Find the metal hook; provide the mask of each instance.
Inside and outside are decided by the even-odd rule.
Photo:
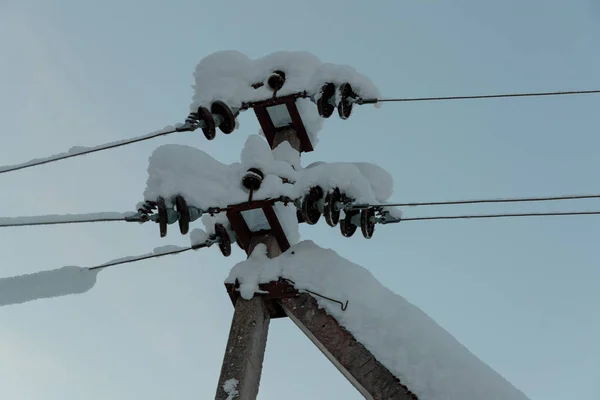
[[[310,290],[304,289],[298,289],[299,291],[303,291],[314,295],[319,297],[330,301],[336,303],[340,305],[342,311],[346,311],[349,302],[347,299],[345,303],[343,303],[343,302],[323,295]],[[284,281],[293,285],[295,285],[295,282],[289,279],[285,278],[280,278]]]

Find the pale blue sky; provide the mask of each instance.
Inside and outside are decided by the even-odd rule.
[[[372,79],[385,96],[425,96],[600,88],[600,5],[595,0],[509,1],[350,1],[254,2],[146,1],[4,0],[0,1],[0,113],[2,121],[0,164],[10,164],[63,151],[74,145],[92,145],[142,134],[182,120],[187,115],[194,67],[202,57],[217,50],[236,49],[256,58],[276,50],[307,50],[326,61],[351,65]],[[380,281],[424,310],[468,348],[535,400],[600,400],[600,304],[597,240],[600,234],[600,219],[592,217],[573,218],[409,223],[378,228],[373,240],[347,239],[324,224],[302,228],[302,235],[368,268]],[[208,399],[213,398],[233,310],[222,284],[231,266],[244,257],[238,249],[228,260],[214,249],[102,271],[96,287],[90,293],[0,309],[0,397],[14,400],[115,399]],[[318,149],[304,160],[378,162],[397,179],[393,200],[408,201],[598,192],[600,97],[576,97],[403,104],[359,108],[348,121],[327,120]],[[54,213],[131,210],[142,197],[148,156],[155,147],[168,142],[197,146],[224,162],[237,161],[246,136],[259,128],[252,113],[241,116],[241,130],[208,143],[201,133],[183,134],[0,177],[0,215],[9,216]],[[93,265],[118,257],[144,253],[159,245],[189,243],[175,229],[163,240],[154,225],[96,225],[0,230],[1,277],[70,265]],[[287,319],[272,322],[259,399],[357,399],[361,397]],[[558,205],[470,207],[464,209],[410,210],[407,215],[460,212],[551,210],[580,207],[600,209],[598,201]]]

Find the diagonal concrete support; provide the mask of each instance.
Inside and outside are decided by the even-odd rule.
[[[308,294],[303,294],[297,297],[281,299],[279,301],[288,316],[326,356],[366,399],[383,400],[414,400],[418,397],[411,392],[361,344],[331,316],[318,307],[316,300]]]

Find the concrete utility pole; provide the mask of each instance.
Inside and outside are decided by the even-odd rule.
[[[270,314],[266,304],[266,298],[256,296],[249,300],[240,298],[236,301],[235,309],[219,380],[215,400],[231,400],[228,394],[224,389],[225,382],[231,379],[238,380],[237,390],[239,394],[237,398],[245,400],[253,400],[257,398],[270,320]],[[281,250],[275,237],[271,234],[253,237],[247,254],[251,254],[257,245],[262,244],[266,245],[268,258],[273,258],[281,255]],[[294,129],[290,128],[280,132],[275,136],[276,146],[287,141],[300,155],[300,143]]]
[[[357,389],[366,399],[387,400],[417,400],[416,396],[360,343],[331,316],[318,306],[314,298],[308,294],[303,294],[287,283],[279,281],[266,284],[267,296],[257,295],[247,302],[237,294],[236,284],[225,284],[235,305],[235,309],[215,400],[256,400],[258,393],[270,318],[289,317]],[[276,93],[285,81],[283,72],[277,70],[269,79],[268,83],[275,92],[273,98],[252,104],[257,117],[276,160],[298,164],[302,152],[314,150],[294,102],[304,94],[300,93],[277,98]],[[277,257],[290,246],[271,206],[261,206],[272,229],[264,233],[252,233],[244,221],[238,204],[239,214],[232,213],[228,218],[243,248],[249,256],[258,244],[266,244],[268,258]],[[291,124],[287,127],[275,127],[266,107],[285,106],[290,116]],[[297,159],[283,159],[291,156],[289,151],[276,152],[277,148],[286,143],[299,153]],[[340,117],[347,118],[351,110],[351,103],[340,110]],[[321,104],[320,115],[324,110],[330,115],[332,111],[327,104]],[[230,395],[233,379],[237,384],[235,396]],[[257,176],[263,175],[260,170],[248,171]],[[337,109],[344,105],[344,99]],[[256,189],[261,186],[255,182]]]
[[[219,380],[215,400],[228,400],[229,395],[224,389],[224,383],[231,379],[235,379],[239,382],[237,388],[239,399],[256,399],[259,387],[270,320],[270,314],[266,306],[264,298],[256,296],[249,300],[241,298],[237,300]],[[267,257],[272,258],[278,256],[281,252],[275,238],[271,235],[265,235],[256,238],[251,245],[250,254],[258,244],[265,244],[267,248]]]

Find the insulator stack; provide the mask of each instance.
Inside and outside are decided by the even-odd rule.
[[[190,113],[186,120],[186,125],[194,128],[201,128],[205,136],[209,140],[213,140],[216,136],[216,128],[218,127],[224,134],[228,134],[232,133],[236,126],[236,118],[235,114],[229,106],[222,101],[216,101],[211,104],[210,111],[207,107],[201,106],[194,112]]]
[[[390,216],[388,211],[384,211],[375,206],[366,206],[359,209],[353,207],[352,202],[352,198],[341,192],[339,188],[334,188],[330,190],[325,194],[324,190],[319,186],[314,186],[299,200],[295,202],[299,216],[298,220],[311,225],[318,223],[322,215],[328,224],[333,227],[340,225],[341,234],[346,237],[352,237],[359,226],[363,235],[366,239],[370,239],[374,233],[376,222],[387,223],[399,222],[399,220]],[[344,212],[344,218],[340,219],[342,209]],[[378,218],[377,214],[381,214]]]
[[[337,107],[339,117],[344,120],[348,119],[352,113],[353,105],[359,98],[357,94],[353,89],[350,83],[343,83],[337,88],[333,83],[329,82],[324,84],[321,88],[316,101],[317,108],[320,116],[324,118],[328,118],[332,115],[335,108]],[[339,100],[336,105],[336,99]]]
[[[215,228],[214,238],[218,243],[219,248],[223,256],[227,257],[231,255],[231,241],[232,243],[231,236],[223,224],[217,223],[214,228]]]
[[[143,220],[151,220],[158,223],[161,237],[167,236],[167,229],[168,225],[178,222],[181,234],[184,235],[189,232],[189,223],[198,219],[206,212],[194,206],[189,206],[183,196],[179,195],[174,197],[169,204],[164,198],[160,197],[155,201],[148,200],[139,208],[138,212]],[[156,213],[154,214],[155,209]]]

